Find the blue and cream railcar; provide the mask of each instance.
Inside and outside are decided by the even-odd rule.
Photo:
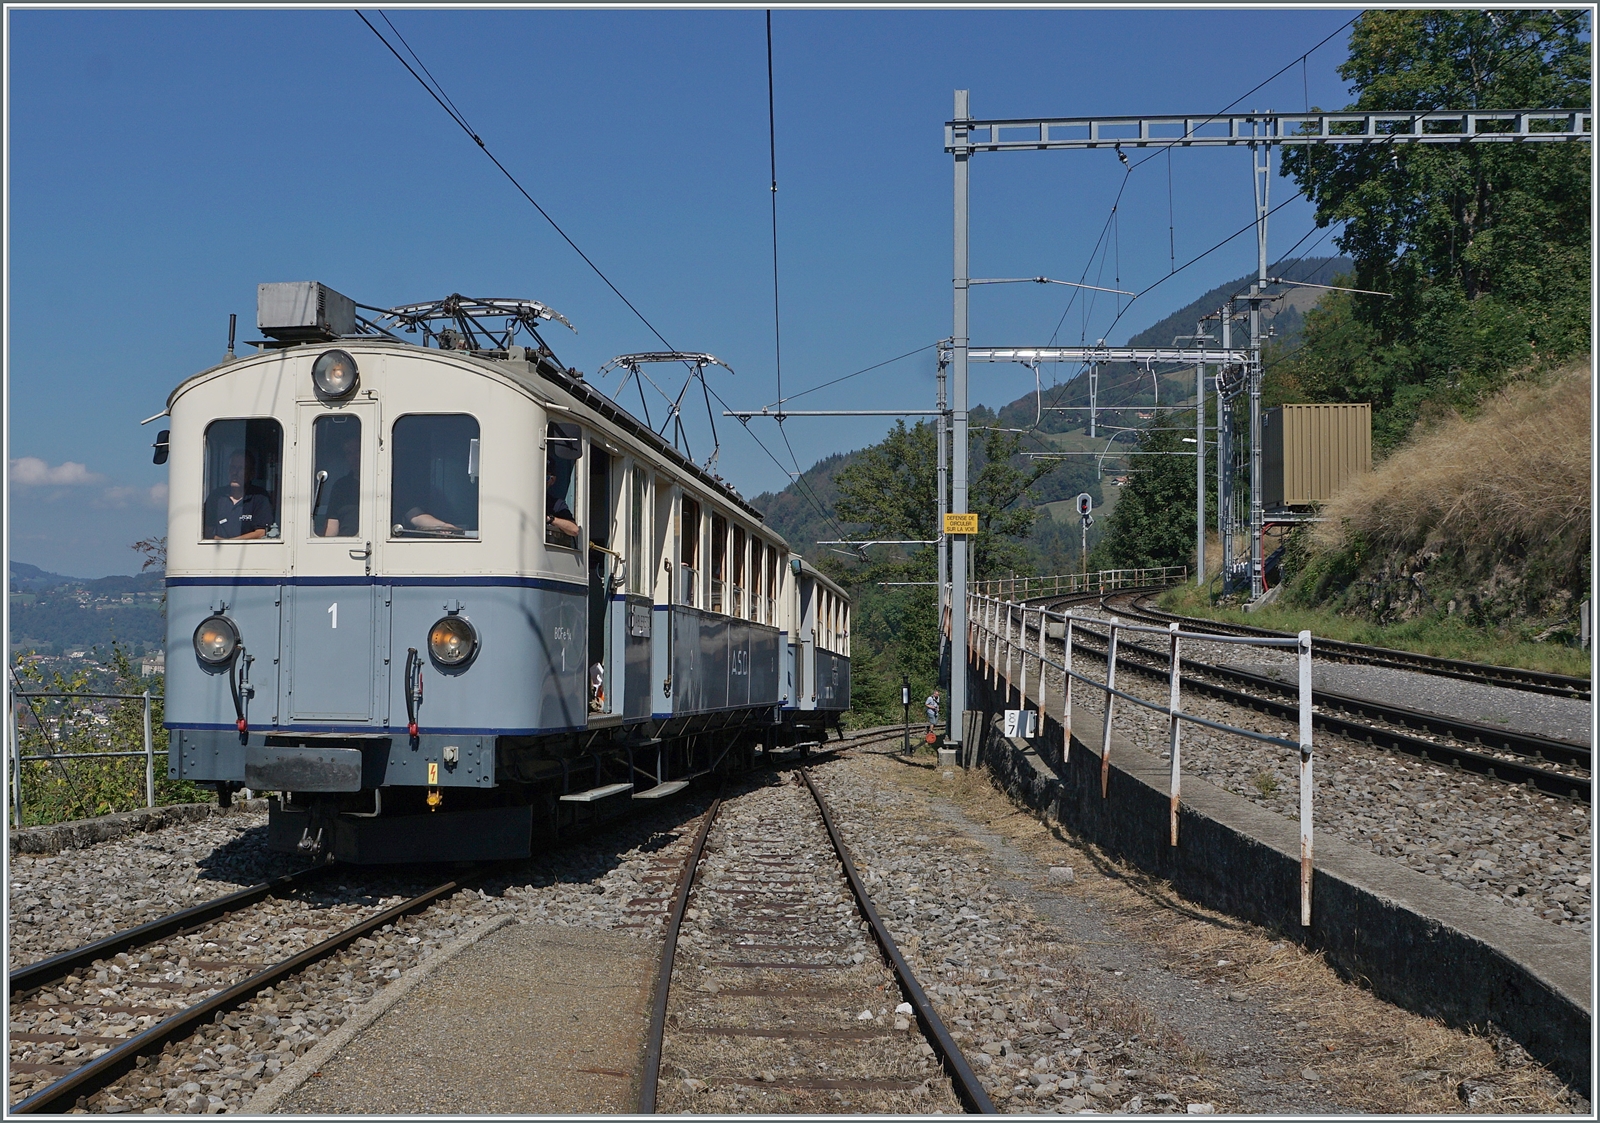
[[[848,604],[839,588],[806,567],[738,495],[540,349],[462,350],[329,331],[293,332],[186,380],[170,395],[169,478],[167,725],[171,731],[169,775],[215,785],[223,796],[241,787],[274,792],[271,845],[362,862],[523,857],[547,831],[679,790],[696,774],[742,760],[804,721],[848,707]]]
[[[789,725],[824,737],[829,724],[837,725],[841,714],[850,707],[850,599],[841,587],[796,555],[791,562],[795,577],[789,618],[794,621],[786,654],[785,678],[788,700],[784,711]]]

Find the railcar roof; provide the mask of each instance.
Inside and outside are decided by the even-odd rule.
[[[802,558],[801,567],[803,573],[833,591],[843,600],[851,600],[850,594],[841,586],[821,571]]]
[[[550,358],[532,353],[526,361],[459,351],[444,351],[396,340],[364,335],[339,339],[338,345],[365,350],[394,351],[464,361],[501,375],[536,393],[552,388],[621,429],[718,495],[723,500],[763,525],[764,532],[787,547],[788,542],[764,523],[765,514],[733,491],[730,485],[694,463],[637,418],[582,378],[580,372],[564,370]],[[185,389],[198,380],[237,365],[291,352],[325,348],[333,344],[317,341],[270,348],[262,352],[221,363],[190,376],[171,392],[167,401],[168,410]]]

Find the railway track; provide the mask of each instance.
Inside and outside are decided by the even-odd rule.
[[[732,799],[717,799],[704,818],[673,899],[652,1013],[639,1111],[927,1112],[940,1111],[995,1112],[990,1099],[937,1014],[874,908],[823,797],[803,768]]]
[[[1315,657],[1326,660],[1408,670],[1495,686],[1583,700],[1591,700],[1591,680],[1577,677],[1432,656],[1336,640],[1318,638]],[[1100,600],[1108,610],[1142,622],[1164,625],[1173,621],[1200,630],[1229,634],[1281,638],[1290,634],[1240,624],[1171,614],[1146,603],[1156,593],[1148,588],[1111,593]]]
[[[1524,785],[1562,798],[1591,802],[1590,748],[1327,691],[1313,690],[1314,725],[1329,732],[1508,783]],[[1297,703],[1281,699],[1296,697],[1296,687],[1267,675],[1216,666],[1190,658],[1181,659],[1184,687],[1226,702],[1294,722],[1298,719]],[[1165,682],[1169,676],[1168,653],[1128,639],[1119,639],[1118,666]],[[1108,635],[1081,625],[1074,627],[1075,651],[1080,637],[1096,643],[1080,645],[1088,653],[1104,658]],[[1131,594],[1119,593],[1100,598],[1101,606],[1120,615]],[[1051,608],[1083,603],[1089,598],[1075,597],[1045,602]],[[1321,641],[1313,649],[1320,654]]]
[[[10,1076],[36,1074],[41,1079],[25,1097],[9,1107],[12,1114],[55,1114],[68,1111],[169,1045],[178,1042],[221,1015],[375,931],[448,896],[464,885],[462,877],[442,882],[389,907],[339,902],[315,891],[327,867],[319,867],[235,893],[16,970],[10,973]]]

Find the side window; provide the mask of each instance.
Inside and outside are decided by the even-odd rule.
[[[280,537],[279,514],[281,509],[282,427],[274,418],[217,420],[206,428],[201,537],[208,540],[250,540]]]
[[[395,538],[477,538],[479,534],[479,424],[473,416],[462,414],[416,414],[399,417],[393,425],[391,447],[392,478],[391,533]]]
[[[573,549],[577,547],[580,528],[575,515],[576,505],[577,471],[582,455],[581,429],[575,425],[552,422],[547,425],[546,450],[546,544]]]
[[[765,570],[764,565],[764,547],[761,539],[751,536],[751,542],[749,571],[750,575],[749,588],[750,606],[749,617],[753,620],[764,623],[768,622],[764,613],[763,584]]]
[[[728,610],[726,602],[727,560],[727,523],[723,516],[713,513],[711,519],[710,564],[711,587],[709,608],[713,612],[725,614]]]
[[[313,477],[310,483],[312,534],[319,537],[355,537],[361,533],[360,501],[361,422],[358,417],[345,414],[330,414],[317,417],[313,423],[314,457]]]
[[[735,527],[733,533],[732,578],[731,615],[742,618],[746,617],[745,586],[745,556],[746,534],[743,528]]]
[[[681,587],[679,603],[696,607],[699,569],[700,510],[696,501],[683,497],[680,526]]]
[[[650,500],[648,477],[642,468],[636,465],[631,472],[632,481],[627,564],[629,592],[639,595],[649,595],[652,591],[649,584],[655,570],[648,552],[652,537],[649,530]]]
[[[766,622],[776,626],[779,622],[776,610],[776,600],[779,584],[779,553],[777,547],[773,546],[767,552],[767,574],[765,587],[766,601]]]

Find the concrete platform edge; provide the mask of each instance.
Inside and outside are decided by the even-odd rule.
[[[1492,1023],[1588,1098],[1592,1091],[1592,940],[1582,933],[1519,916],[1514,911],[1367,850],[1324,835],[1316,840],[1312,927],[1299,925],[1299,844],[1297,824],[1193,776],[1184,777],[1177,848],[1169,846],[1168,763],[1113,734],[1108,800],[1100,793],[1100,721],[1091,715],[1076,715],[1071,750],[1063,762],[1061,724],[1047,715],[1041,735],[1031,743],[1005,738],[999,717],[1004,695],[973,674],[966,736],[999,788],[1116,857],[1170,882],[1177,893],[1204,905],[1262,925],[1324,953],[1331,965],[1390,1002],[1453,1025],[1481,1029]]]
[[[351,1018],[286,1068],[273,1080],[254,1094],[240,1109],[240,1115],[270,1115],[282,1102],[360,1033],[369,1027],[441,967],[486,936],[515,922],[514,916],[506,915],[496,918],[464,934],[432,956],[412,968],[359,1008]]]

